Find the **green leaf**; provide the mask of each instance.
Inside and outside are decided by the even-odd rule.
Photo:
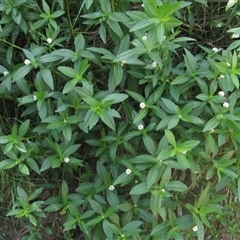
[[[229,169],[225,168],[224,168],[220,171],[222,172],[226,175],[232,178],[238,178],[238,175],[233,171]]]
[[[52,91],[54,88],[53,78],[51,72],[48,68],[47,68],[40,68],[40,72],[42,77],[45,82],[51,89]]]
[[[145,104],[146,100],[143,96],[138,93],[128,90],[125,91],[134,99],[140,103],[143,102],[144,102]]]
[[[166,234],[169,228],[168,224],[164,222],[154,227],[153,230],[152,230],[150,235],[152,236],[156,235],[157,236],[161,235],[162,236]]]
[[[236,87],[238,90],[239,88],[239,80],[237,76],[235,74],[231,73],[230,76],[231,79],[233,83]]]
[[[60,65],[57,69],[65,75],[69,77],[70,78],[74,79],[76,77],[77,73],[74,69],[70,67],[61,66]]]
[[[93,210],[97,213],[101,215],[105,215],[104,214],[103,210],[100,204],[96,201],[92,199],[89,199],[89,202]]]
[[[198,229],[197,232],[198,240],[204,240],[204,226],[201,220],[195,215],[194,216],[194,220]]]
[[[147,189],[150,189],[154,183],[155,183],[158,178],[160,170],[160,168],[156,166],[153,166],[148,173],[147,178]]]
[[[73,79],[69,81],[65,84],[65,85],[63,89],[62,93],[65,94],[69,92],[73,89],[74,89],[79,80],[77,79]]]
[[[169,143],[175,148],[176,148],[176,141],[174,136],[172,132],[171,131],[166,129],[165,131],[165,135],[168,142]]]
[[[149,153],[153,155],[154,157],[156,150],[156,144],[152,138],[153,137],[148,136],[150,135],[144,134],[143,137],[143,141],[145,146]]]
[[[0,161],[0,169],[10,169],[16,166],[16,165],[15,161],[14,161],[10,159],[6,159],[8,160],[4,160]]]
[[[19,165],[18,163],[18,167],[20,171],[20,172],[26,175],[29,175],[29,171],[28,167],[24,164],[20,163]]]
[[[138,112],[134,118],[133,122],[134,124],[139,122],[148,114],[148,110],[149,109],[146,108],[142,109]]]
[[[174,79],[171,83],[173,85],[179,85],[187,82],[191,80],[192,79],[188,76],[190,75],[181,74],[183,75],[180,75]]]
[[[183,152],[188,151],[192,149],[197,146],[200,142],[201,141],[195,140],[189,140],[187,141],[186,141],[182,143],[178,144],[177,148],[178,152]]]
[[[188,160],[183,153],[177,153],[176,156],[177,156],[177,160],[184,170],[185,169],[190,168],[190,164]]]
[[[29,128],[30,120],[26,120],[24,123],[23,122],[19,128],[19,133],[18,134],[20,139],[25,135]]]
[[[28,206],[28,197],[25,191],[19,186],[17,186],[17,190],[18,198],[21,203],[22,207],[24,207],[24,208]]]
[[[0,136],[0,144],[5,144],[9,142],[8,138],[5,136]]]
[[[139,184],[138,184],[132,188],[129,194],[132,195],[141,195],[146,193],[150,190],[147,189],[147,184],[145,183],[141,183]]]
[[[77,152],[77,151],[81,145],[82,144],[75,144],[70,146],[65,150],[64,151],[63,155],[66,156],[68,156],[76,152]]]
[[[215,128],[219,125],[220,121],[221,120],[217,119],[216,115],[215,117],[211,118],[206,124],[203,130],[203,132],[209,131]]]
[[[199,198],[195,206],[197,209],[203,206],[204,203],[206,199],[208,199],[210,188],[211,190],[211,182],[208,182],[207,185],[204,190],[202,190]]]
[[[170,100],[165,98],[161,98],[165,106],[169,112],[169,113],[174,114],[178,114],[180,112],[180,108]]]
[[[68,202],[68,198],[69,192],[68,186],[65,180],[63,180],[62,183],[61,192],[64,205],[67,206]]]
[[[113,118],[110,113],[111,109],[110,111],[102,111],[99,115],[100,119],[109,127],[115,131],[115,123]]]
[[[126,224],[122,229],[124,232],[126,236],[132,236],[136,234],[136,230],[138,232],[137,228],[144,222],[136,220],[134,221],[132,221]]]
[[[124,35],[120,26],[118,22],[109,20],[108,18],[106,22],[112,31],[121,38],[124,38]]]
[[[179,181],[171,181],[167,183],[166,183],[165,187],[170,191],[183,192],[188,190],[188,187],[183,183]]]
[[[26,65],[22,67],[17,70],[13,75],[13,82],[17,81],[17,80],[25,77],[32,69],[33,68],[32,65]]]
[[[127,94],[113,93],[111,94],[110,94],[103,99],[104,103],[105,101],[109,101],[112,100],[112,104],[114,104],[122,102],[128,98],[128,95]]]
[[[225,11],[227,11],[231,8],[236,4],[237,4],[238,0],[229,0],[226,6]]]
[[[185,50],[185,54],[187,55],[184,55],[184,59],[186,67],[190,74],[195,74],[197,67],[197,62],[194,56],[186,49]]]
[[[146,52],[146,50],[141,47],[135,47],[137,48],[130,49],[124,52],[123,52],[116,57],[113,61],[113,62],[117,62],[126,61],[126,63],[131,62],[133,65],[135,61],[136,63],[136,59],[142,54]]]
[[[148,27],[152,25],[155,25],[155,21],[154,20],[150,18],[151,19],[144,19],[135,24],[132,28],[131,26],[130,32],[137,31],[141,29],[147,28]]]
[[[133,174],[131,174],[129,175],[124,172],[125,173],[120,174],[114,182],[115,183],[112,185],[116,185],[121,184],[122,186],[126,184],[125,183],[129,181],[129,180],[133,178]]]

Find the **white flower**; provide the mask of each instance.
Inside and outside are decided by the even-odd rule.
[[[154,67],[154,69],[157,65],[158,64],[154,61],[153,63],[152,61],[152,67]]]
[[[67,123],[67,120],[65,119],[62,121],[65,123]]]
[[[212,133],[216,130],[212,129],[211,128],[210,133]]]
[[[144,128],[145,127],[141,124],[139,125],[138,126],[138,130],[143,130]]]
[[[223,91],[219,91],[218,94],[220,96],[224,97],[224,95],[225,95]]]
[[[114,185],[110,185],[112,186],[109,186],[109,190],[112,191],[115,189]]]
[[[195,232],[199,229],[197,228],[199,227],[195,226],[191,229]]]
[[[126,169],[126,171],[125,171],[127,175],[131,174],[131,170],[130,169]]]
[[[219,75],[221,76],[218,78],[223,79],[226,77],[224,75]]]
[[[36,101],[37,100],[37,96],[35,95],[33,95],[33,99]]]
[[[141,4],[142,7],[144,7],[144,4]]]
[[[9,75],[9,72],[8,71],[4,71],[3,75],[4,73],[4,77],[5,76]]]
[[[145,43],[147,40],[147,36],[143,36],[142,39]]]
[[[144,109],[146,106],[147,105],[143,102],[140,103],[140,108]]]
[[[162,193],[165,193],[165,189],[162,189]]]
[[[64,157],[64,162],[67,163],[71,160],[67,157],[65,159]]]
[[[126,60],[122,60],[121,62],[121,66],[125,66],[124,65],[126,62]]]
[[[166,40],[166,36],[164,36],[164,42]]]
[[[184,151],[181,153],[185,155],[187,152],[188,151]]]
[[[223,107],[228,108],[229,107],[229,103],[228,102],[224,102],[223,105]]]
[[[228,67],[229,66],[230,67],[231,66],[230,63],[226,63]]]
[[[240,35],[238,34],[234,34],[233,33],[232,38],[239,38]]]
[[[212,51],[215,53],[219,52],[217,51],[219,50],[215,47],[211,49],[213,50]]]
[[[52,43],[52,39],[51,38],[47,38],[47,40],[46,40],[48,44],[51,44]]]
[[[29,59],[25,59],[24,63],[25,65],[29,65],[31,63]]]

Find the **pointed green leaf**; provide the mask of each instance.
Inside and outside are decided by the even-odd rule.
[[[129,194],[132,195],[141,195],[146,193],[150,190],[147,189],[147,184],[145,183],[141,183],[139,184],[138,184],[132,188]]]

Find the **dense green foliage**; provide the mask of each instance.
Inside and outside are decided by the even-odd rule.
[[[48,219],[54,211],[60,218],[61,239],[111,240],[138,239],[146,240],[151,239],[219,239],[226,233],[229,240],[240,236],[239,206],[240,192],[240,106],[239,101],[240,51],[240,4],[236,1],[225,2],[197,0],[188,1],[166,0],[40,0],[3,0],[0,4],[0,74],[0,168],[1,182],[0,193],[2,220],[15,226],[26,226],[22,239],[41,239],[45,236],[57,234],[53,219],[50,225]],[[200,34],[202,29],[209,34]]]

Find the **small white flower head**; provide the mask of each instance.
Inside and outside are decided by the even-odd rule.
[[[229,107],[229,103],[228,102],[224,102],[223,105],[224,108],[228,108]]]
[[[143,102],[141,102],[139,106],[140,106],[141,109],[144,109],[146,106],[147,105]]]
[[[24,62],[25,65],[29,65],[31,63],[29,59],[25,59]]]
[[[145,127],[141,124],[139,125],[138,126],[138,130],[143,130],[144,128]]]
[[[219,75],[221,76],[218,78],[223,79],[226,77],[224,75]]]
[[[144,7],[144,4],[141,4],[142,7]]]
[[[219,52],[217,51],[219,50],[215,47],[211,49],[213,50],[212,51],[215,53]]]
[[[113,191],[115,189],[114,185],[110,185],[109,188],[110,191]]]
[[[166,36],[164,36],[164,42],[166,40]]]
[[[162,189],[162,193],[165,193],[165,189]]]
[[[233,33],[232,38],[239,38],[240,35],[238,34],[234,34]]]
[[[121,66],[125,66],[124,65],[126,62],[126,60],[122,60],[121,62]]]
[[[71,160],[67,157],[65,157],[64,160],[65,163],[67,163]]]
[[[127,175],[130,175],[131,174],[131,170],[130,169],[126,169],[126,171],[125,171]]]
[[[187,151],[183,151],[182,154],[186,155],[187,153]]]
[[[152,62],[152,67],[156,68],[157,67],[157,63],[155,62],[156,61]]]
[[[230,68],[231,64],[227,62],[227,64],[226,62],[227,66],[229,66]]]
[[[142,39],[145,43],[147,40],[147,36],[143,36]]]
[[[8,71],[4,71],[3,75],[4,73],[4,76],[8,76],[9,74],[9,72]]]
[[[223,91],[219,91],[218,94],[220,96],[224,97],[224,95],[225,95]]]
[[[197,228],[199,227],[195,226],[191,229],[195,232],[199,229]]]
[[[212,133],[216,130],[212,129],[211,128],[210,133]]]
[[[62,121],[65,123],[67,123],[67,120],[65,119]]]
[[[138,180],[135,180],[136,185],[138,182]]]
[[[37,96],[35,95],[33,95],[34,102],[35,101],[37,100]]]
[[[48,44],[51,44],[52,43],[52,39],[51,38],[47,38],[47,40],[46,40]]]

